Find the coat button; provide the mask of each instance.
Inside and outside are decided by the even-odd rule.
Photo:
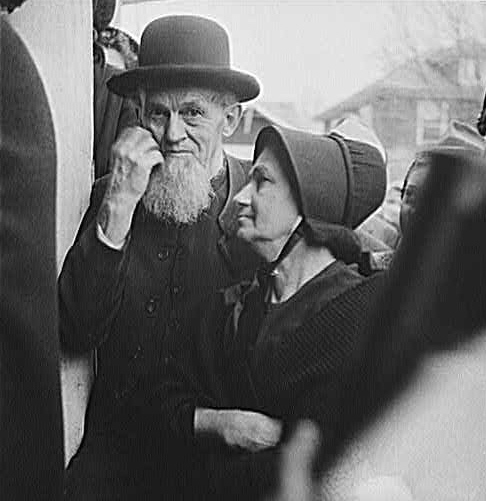
[[[170,323],[171,328],[175,331],[178,331],[180,328],[180,323],[177,319],[173,319]]]
[[[156,311],[157,307],[157,303],[156,299],[152,298],[146,302],[145,307],[147,313],[152,314]]]
[[[160,250],[157,254],[158,259],[161,261],[167,260],[170,254],[169,249],[165,248],[165,249]]]

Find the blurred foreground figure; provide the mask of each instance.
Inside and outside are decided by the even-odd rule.
[[[57,327],[55,210],[56,204],[56,146],[54,129],[49,105],[42,81],[27,48],[4,16],[0,14],[0,66],[1,70],[0,105],[0,381],[0,500],[55,500],[60,498],[63,472],[63,444],[59,374],[58,370],[59,352]]]
[[[290,440],[283,449],[281,457],[279,476],[279,486],[277,491],[274,496],[267,498],[267,501],[311,501],[315,499],[316,487],[312,474],[312,465],[317,453],[319,442],[319,431],[316,425],[309,421],[302,421],[297,426]]]
[[[484,472],[486,465],[486,427],[484,416],[486,405],[486,242],[483,236],[486,230],[486,167],[481,151],[442,147],[429,152],[429,173],[412,220],[389,271],[389,280],[375,317],[363,334],[364,343],[356,366],[349,374],[348,387],[343,391],[339,417],[340,428],[335,444],[322,451],[328,462],[327,493],[330,499],[360,499],[357,495],[376,485],[400,488],[418,501],[469,500],[482,501],[486,487]]]

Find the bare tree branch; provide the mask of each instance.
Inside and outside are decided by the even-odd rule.
[[[388,71],[405,62],[414,66],[426,81],[428,73],[427,68],[432,66],[446,78],[449,73],[441,66],[440,62],[430,57],[434,52],[444,48],[454,48],[459,55],[463,54],[465,58],[479,61],[484,60],[483,53],[483,47],[486,42],[486,2],[454,2],[443,0],[438,0],[431,2],[391,2],[387,5],[389,30],[384,41],[381,56],[384,69]],[[476,63],[475,67],[477,83],[481,83],[480,65]]]

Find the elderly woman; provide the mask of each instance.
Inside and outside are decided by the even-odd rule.
[[[185,443],[199,446],[201,437],[219,437],[225,446],[216,450],[204,449],[204,458],[196,461],[212,497],[253,499],[267,490],[274,481],[279,439],[298,419],[309,418],[319,423],[324,444],[334,431],[325,409],[339,397],[343,374],[347,371],[359,344],[359,337],[380,282],[379,277],[365,279],[351,266],[360,256],[359,241],[353,230],[380,205],[385,192],[386,178],[384,151],[372,132],[360,124],[346,125],[347,136],[338,130],[325,137],[271,126],[263,129],[258,136],[249,182],[235,197],[238,213],[237,235],[252,246],[266,262],[251,283],[242,283],[223,292],[223,306],[204,304],[200,333],[189,333],[191,341],[181,342],[181,350],[174,349],[171,361],[175,380],[161,388],[156,400],[166,405],[173,436],[184,437]]]
[[[249,243],[266,261],[265,273],[260,273],[257,279],[237,297],[222,340],[222,368],[227,392],[232,403],[259,409],[280,417],[317,417],[304,410],[312,401],[314,392],[320,392],[327,382],[322,376],[338,369],[345,361],[347,351],[352,348],[356,328],[366,316],[365,306],[371,287],[349,264],[359,259],[359,244],[352,230],[378,207],[384,195],[386,179],[384,159],[378,147],[369,142],[372,134],[364,128],[357,128],[361,134],[368,132],[368,141],[347,138],[334,133],[325,138],[301,132],[268,127],[259,134],[256,144],[254,165],[250,173],[250,182],[234,197],[239,207],[238,236]]]

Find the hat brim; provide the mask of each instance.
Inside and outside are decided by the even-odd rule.
[[[133,69],[114,76],[107,83],[109,90],[123,97],[132,97],[139,88],[154,88],[162,90],[177,87],[188,87],[192,86],[235,93],[238,102],[245,102],[257,97],[260,91],[260,86],[257,80],[251,75],[232,69],[190,65],[168,65],[164,66],[146,66]]]

